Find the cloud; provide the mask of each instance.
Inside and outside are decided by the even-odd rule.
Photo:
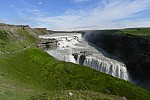
[[[118,28],[128,28],[141,27],[150,27],[150,19],[139,19],[135,20],[134,21],[132,20],[118,21],[117,24],[122,24],[118,26],[121,26]],[[114,23],[114,26],[116,26],[116,23]]]
[[[14,7],[16,5],[10,5],[10,7]]]
[[[43,4],[43,2],[38,2],[39,5]]]
[[[92,0],[71,0],[71,2],[77,3],[90,1]]]
[[[114,20],[117,20],[130,17],[131,16],[133,17],[135,13],[137,13],[146,9],[150,8],[150,1],[148,0],[109,0],[101,1],[103,2],[99,2],[99,4],[95,7],[84,10],[77,10],[65,11],[67,12],[63,14],[58,16],[48,17],[35,18],[35,22],[39,22],[38,26],[40,27],[40,23],[45,23],[41,25],[50,28],[48,29],[59,30],[74,30],[91,29],[95,29],[114,28],[120,28],[125,27],[132,26],[132,25],[136,27],[136,26],[140,26],[140,24],[136,25],[136,21],[132,20],[125,22],[124,20],[116,21]],[[138,23],[142,23],[141,26],[144,25],[150,25],[150,23],[148,23],[145,21],[139,19]],[[133,23],[135,24],[132,24]],[[89,27],[90,26],[92,27]]]
[[[45,13],[36,6],[31,4],[24,0],[20,0],[20,2],[15,4],[17,5],[15,8],[18,16],[19,15],[21,17],[26,17],[24,18],[31,17],[42,17],[44,14]],[[42,3],[41,1],[40,4]]]

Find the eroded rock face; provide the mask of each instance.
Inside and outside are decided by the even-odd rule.
[[[84,65],[84,62],[86,58],[86,56],[91,55],[92,55],[92,53],[87,51],[82,51],[79,53],[74,53],[72,54],[77,62],[79,63],[77,64]],[[79,58],[79,56],[80,56],[80,57]]]
[[[146,83],[145,82],[150,80],[150,45],[150,37],[133,36],[131,35],[122,35],[104,34],[102,33],[98,34],[96,33],[88,34],[84,33],[86,40],[93,43],[111,53],[119,57],[124,61],[131,76],[133,80],[142,82]]]

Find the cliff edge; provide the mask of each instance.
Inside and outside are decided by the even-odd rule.
[[[109,30],[93,31],[86,32],[84,35],[87,41],[91,42],[102,48],[111,53],[119,57],[123,60],[126,65],[131,77],[133,81],[145,88],[150,89],[149,83],[150,83],[150,61],[150,29],[148,28],[137,29],[136,28],[134,29],[113,30]]]

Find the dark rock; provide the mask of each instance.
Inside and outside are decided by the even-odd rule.
[[[104,91],[108,94],[110,94],[112,92],[108,89],[107,89]]]
[[[100,47],[104,49],[108,52],[112,54],[117,56],[123,60],[126,65],[131,77],[134,81],[138,81],[140,83],[150,80],[150,45],[150,37],[143,36],[121,35],[107,34],[99,33],[92,33],[92,36],[90,33],[87,37],[88,33],[85,37],[88,42],[91,42]]]
[[[124,96],[123,95],[122,100],[126,100],[128,99]]]

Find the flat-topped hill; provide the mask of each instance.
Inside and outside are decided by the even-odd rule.
[[[132,28],[118,29],[113,29],[99,30],[92,30],[82,31],[85,32],[91,32],[105,34],[119,35],[126,36],[124,35],[128,36],[126,35],[131,36],[141,36],[139,37],[144,36],[142,37],[147,36],[145,37],[150,36],[150,28],[148,27],[143,28],[145,27],[141,28]]]

